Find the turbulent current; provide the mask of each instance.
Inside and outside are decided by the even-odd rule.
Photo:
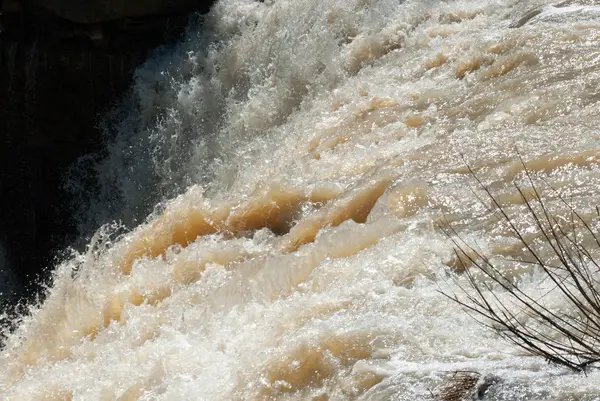
[[[447,224],[465,241],[499,263],[531,297],[543,297],[555,309],[566,307],[534,264],[521,263],[522,247],[490,211],[490,201],[476,179],[486,186],[525,233],[535,231],[513,183],[527,186],[522,160],[550,210],[561,216],[560,197],[594,223],[600,180],[600,6],[585,0],[559,3],[515,0],[448,1],[352,0],[220,0],[206,17],[190,26],[184,40],[175,47],[160,50],[137,71],[130,95],[105,118],[106,150],[101,157],[84,158],[68,178],[82,232],[101,224],[86,249],[55,267],[54,278],[45,301],[20,318],[0,354],[0,397],[12,400],[431,400],[452,371],[471,371],[497,379],[484,396],[490,400],[594,400],[600,393],[600,374],[577,375],[533,357],[468,316],[459,305],[444,296],[467,284],[443,225]],[[498,300],[507,295],[496,289]]]

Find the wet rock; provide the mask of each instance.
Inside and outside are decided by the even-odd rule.
[[[437,400],[442,401],[468,401],[484,400],[485,393],[493,385],[499,382],[499,378],[492,375],[483,376],[477,372],[465,371],[456,371],[448,375],[443,386],[439,389],[435,395]]]
[[[533,9],[535,10],[531,10],[518,20],[514,22],[509,25],[510,28],[518,28],[523,26],[529,22],[531,20],[542,13],[542,9]]]
[[[519,19],[509,25],[510,28],[519,28],[524,26],[544,15],[549,16],[555,15],[559,16],[562,14],[570,14],[575,15],[577,19],[579,13],[591,12],[595,14],[599,13],[600,0],[565,0],[565,1],[549,6],[533,9],[529,11]]]

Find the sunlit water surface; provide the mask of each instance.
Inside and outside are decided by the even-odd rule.
[[[561,215],[560,195],[593,222],[600,179],[600,45],[600,6],[588,1],[550,5],[543,1],[468,1],[328,0],[277,1],[221,0],[201,24],[191,25],[184,43],[161,51],[138,70],[130,98],[106,117],[107,151],[103,159],[83,159],[69,178],[83,231],[114,218],[135,229],[127,231],[111,223],[98,231],[84,252],[57,266],[54,283],[45,302],[25,317],[0,354],[0,392],[6,400],[428,400],[451,371],[468,370],[500,378],[485,395],[488,400],[594,400],[600,392],[599,374],[575,375],[528,355],[479,324],[439,291],[451,294],[464,284],[451,243],[439,227],[446,221],[467,241],[494,259],[533,296],[547,294],[546,301],[555,308],[565,307],[541,274],[531,266],[505,260],[522,256],[522,248],[490,212],[491,203],[468,170],[468,165],[527,233],[532,224],[512,183],[526,184],[520,154],[552,211]],[[95,177],[93,189],[82,189],[81,170]],[[144,223],[149,204],[158,206]]]

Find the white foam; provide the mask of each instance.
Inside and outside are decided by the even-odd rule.
[[[576,18],[509,29],[506,24],[543,2],[501,1],[282,1],[220,0],[201,29],[192,26],[186,40],[174,49],[161,51],[137,71],[131,104],[119,108],[117,124],[110,125],[109,156],[96,165],[100,188],[84,206],[95,216],[82,219],[86,225],[123,216],[134,229],[117,238],[115,226],[99,231],[88,251],[57,267],[48,300],[25,319],[0,355],[0,387],[8,399],[204,399],[208,400],[255,399],[426,399],[448,370],[465,369],[498,376],[504,381],[490,390],[498,400],[524,397],[593,399],[599,390],[595,374],[585,377],[570,375],[522,352],[479,325],[439,291],[458,291],[467,279],[450,280],[450,270],[457,267],[451,244],[437,225],[447,220],[468,243],[497,258],[521,252],[488,209],[490,203],[465,166],[465,161],[504,203],[518,225],[528,233],[532,226],[511,182],[525,183],[516,150],[526,159],[532,173],[541,176],[586,215],[592,217],[600,179],[597,150],[600,115],[596,97],[599,78],[591,63],[599,58],[597,24],[578,24]],[[540,295],[547,291],[540,273],[504,261],[500,267],[521,280],[524,289]],[[177,198],[160,204],[145,224],[133,223],[150,205],[178,194]],[[563,213],[551,190],[543,193],[552,212]],[[567,306],[551,293],[546,301],[560,309]]]

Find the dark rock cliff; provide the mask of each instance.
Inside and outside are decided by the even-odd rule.
[[[212,1],[174,0],[90,0],[86,1],[66,0],[0,0],[0,171],[0,243],[4,245],[10,265],[22,287],[18,295],[33,291],[40,282],[35,277],[45,277],[44,270],[53,264],[56,251],[68,245],[73,240],[74,224],[65,206],[67,202],[61,179],[68,168],[79,156],[98,150],[101,145],[100,134],[96,127],[98,117],[120,98],[129,85],[133,71],[155,47],[178,38],[186,25],[189,12],[207,12]]]
[[[196,0],[94,0],[89,1],[73,0],[29,0],[25,1],[11,0],[3,0],[19,4],[25,4],[28,9],[36,13],[46,13],[70,21],[85,24],[93,24],[126,18],[138,18],[142,17],[179,14],[191,11],[202,11],[207,2]]]

